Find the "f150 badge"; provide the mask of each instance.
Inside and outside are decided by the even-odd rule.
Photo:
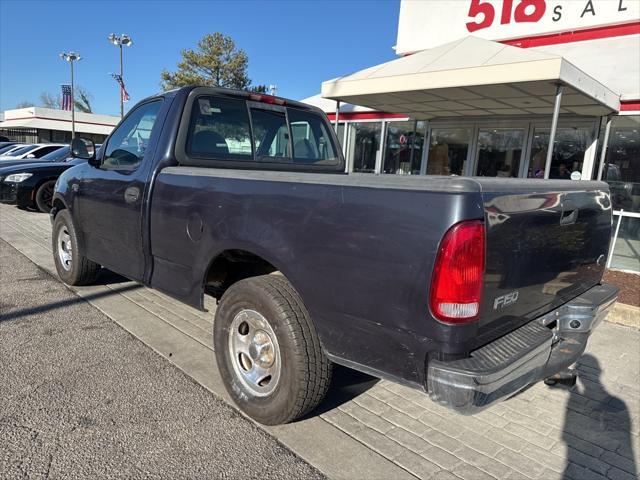
[[[494,310],[506,307],[515,303],[518,299],[519,291],[515,291],[495,298],[494,303]]]

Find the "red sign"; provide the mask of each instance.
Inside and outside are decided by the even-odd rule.
[[[533,23],[537,22],[543,17],[546,10],[546,0],[519,0],[517,3],[512,0],[503,0],[500,15],[500,24],[505,25],[511,23],[524,23],[529,22]],[[484,0],[471,0],[468,16],[475,19],[475,21],[466,23],[467,31],[472,32],[489,27],[494,23],[496,15],[496,10],[494,6],[490,1]],[[516,3],[515,10],[513,4]]]

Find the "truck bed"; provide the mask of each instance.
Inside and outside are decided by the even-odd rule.
[[[598,182],[551,181],[453,177],[318,174],[183,167],[163,168],[155,182],[151,200],[151,247],[154,263],[152,286],[202,309],[203,279],[213,257],[227,249],[242,250],[264,258],[289,279],[304,299],[327,353],[334,361],[398,381],[425,386],[425,360],[431,355],[462,356],[577,295],[599,282],[604,268],[600,257],[607,252],[611,216],[606,184]],[[440,240],[453,224],[470,219],[484,220],[487,233],[485,287],[479,322],[453,328],[436,320],[429,311],[429,285]],[[560,226],[560,220],[575,210],[579,210],[571,224]],[[584,246],[579,232],[587,233]]]

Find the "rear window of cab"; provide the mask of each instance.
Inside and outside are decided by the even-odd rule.
[[[330,125],[322,116],[314,112],[283,105],[275,105],[242,99],[211,95],[201,95],[193,98],[184,143],[184,155],[179,155],[179,162],[184,165],[241,167],[272,168],[298,170],[312,170],[335,171],[342,168],[343,161],[336,147]]]

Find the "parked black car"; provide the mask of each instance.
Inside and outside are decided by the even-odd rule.
[[[25,161],[6,167],[0,168],[0,202],[14,204],[23,209],[33,209],[48,213],[51,209],[54,186],[59,176],[66,170],[72,167],[87,162],[85,160],[68,157],[62,161],[36,162]]]

